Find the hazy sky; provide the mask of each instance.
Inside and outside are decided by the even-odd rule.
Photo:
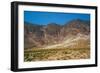
[[[63,25],[71,20],[76,19],[89,20],[90,20],[90,14],[86,14],[72,13],[67,13],[53,12],[43,12],[29,11],[24,11],[24,21],[31,23],[43,25],[46,25],[50,23],[56,23],[62,25]]]

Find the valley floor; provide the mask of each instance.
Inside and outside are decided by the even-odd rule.
[[[81,59],[86,59],[90,58],[90,48],[64,48],[56,49],[58,48],[50,49],[39,49],[35,48],[37,49],[24,50],[24,60],[25,62],[38,61],[43,61],[58,60],[69,60],[74,59],[72,60]]]

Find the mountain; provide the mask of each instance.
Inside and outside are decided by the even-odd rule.
[[[41,44],[42,40],[42,37],[44,37],[43,33],[44,34],[43,30],[42,32],[41,29],[43,26],[40,25],[27,23],[25,21],[24,26],[24,44],[25,46],[23,47],[28,48],[36,47],[37,44],[38,46],[43,44]]]
[[[24,47],[25,49],[34,48],[56,48],[60,47],[59,48],[63,47],[70,48],[84,48],[89,47],[90,43],[89,44],[90,40],[90,22],[88,21],[77,19],[73,20],[72,20],[68,22],[67,23],[62,25],[54,23],[50,23],[46,25],[33,24],[26,22],[24,22]]]
[[[65,24],[61,31],[62,35],[65,37],[67,35],[76,35],[78,33],[85,34],[89,34],[90,30],[89,22],[88,24],[87,21],[83,21],[78,19],[74,20],[73,20]]]

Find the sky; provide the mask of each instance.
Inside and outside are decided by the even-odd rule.
[[[44,12],[30,11],[24,11],[24,21],[27,22],[35,24],[44,25],[46,25],[50,23],[54,23],[58,24],[63,25],[74,19],[88,20],[89,22],[90,18],[90,14],[86,14],[80,13],[82,14],[78,13],[67,13],[53,12]]]

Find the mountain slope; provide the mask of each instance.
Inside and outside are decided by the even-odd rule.
[[[43,48],[46,49],[53,49],[51,48],[55,49],[53,48],[59,48],[57,49],[62,48],[89,48],[90,47],[89,42],[89,37],[91,36],[87,35],[77,34],[79,35],[77,35],[74,37],[70,37],[70,38],[65,40],[60,43],[52,45],[50,45]]]
[[[78,19],[74,19],[76,20],[73,20],[63,25],[55,24],[57,23],[52,23],[45,25],[32,24],[27,22],[23,23],[25,24],[24,27],[24,48],[27,49],[35,47],[38,48],[45,48],[43,49],[50,48],[59,48],[63,47],[70,48],[88,48],[90,45],[90,22]]]

